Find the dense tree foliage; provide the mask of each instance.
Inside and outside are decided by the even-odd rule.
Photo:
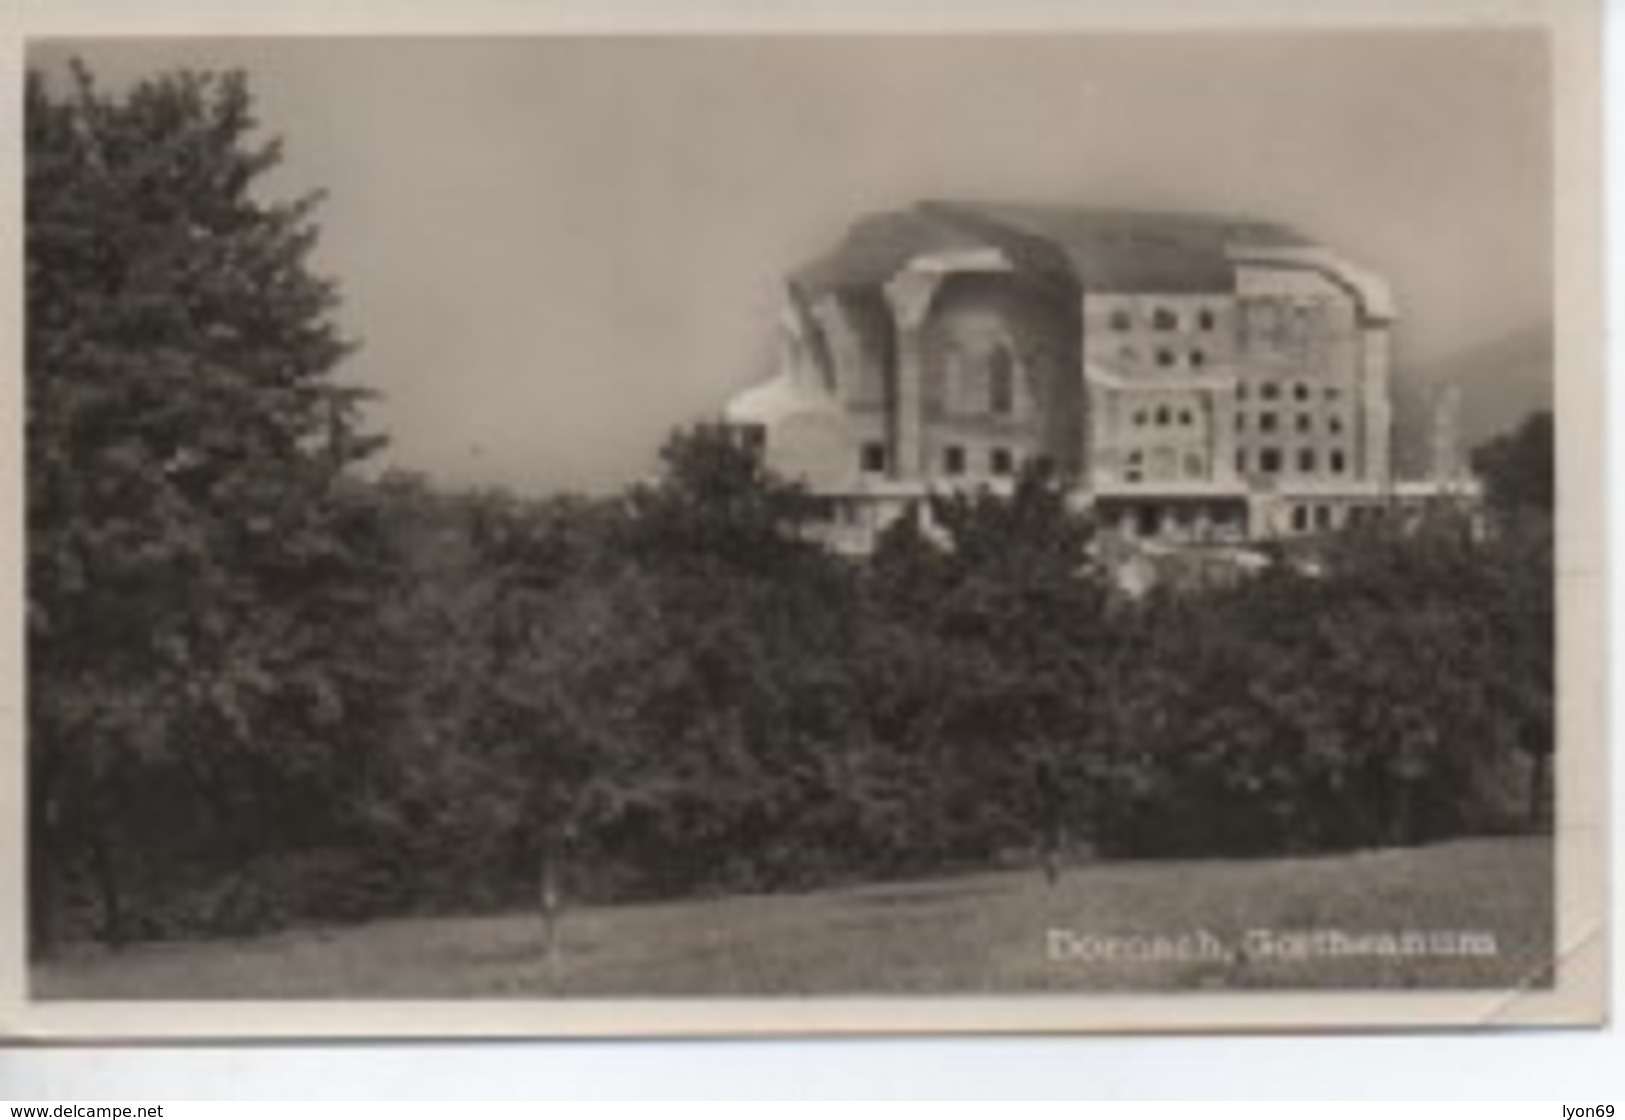
[[[127,933],[122,896],[154,844],[195,842],[236,861],[282,842],[303,844],[336,826],[337,793],[365,767],[362,728],[391,697],[364,633],[374,589],[392,577],[370,525],[371,501],[344,481],[345,467],[372,448],[354,423],[359,396],[328,376],[347,348],[333,323],[334,291],[307,269],[314,200],[268,203],[253,188],[280,156],[276,143],[258,143],[242,79],[182,74],[142,83],[120,98],[100,92],[81,68],[63,92],[30,73],[26,96],[27,413],[30,706],[31,882],[39,893],[62,881],[64,860],[89,869],[101,899],[104,934],[115,942]],[[53,911],[37,892],[35,914]]]
[[[1541,512],[1551,515],[1555,508],[1555,468],[1554,418],[1550,411],[1542,411],[1531,415],[1514,431],[1491,440],[1475,451],[1472,457],[1474,469],[1484,480],[1487,498],[1492,508],[1506,514]]]
[[[576,900],[788,888],[844,880],[1075,856],[1242,855],[1416,843],[1469,831],[1548,825],[1553,679],[1549,432],[1534,422],[1479,456],[1498,514],[1486,523],[1446,510],[1416,526],[1381,522],[1319,541],[1316,565],[1284,563],[1227,585],[1121,597],[1095,564],[1094,528],[1043,470],[1026,472],[1009,493],[935,498],[891,525],[868,561],[840,560],[810,539],[814,503],[726,429],[706,425],[673,435],[657,478],[604,499],[443,492],[411,475],[363,480],[350,468],[374,446],[356,430],[357,397],[333,377],[344,351],[331,288],[311,274],[312,203],[268,203],[254,187],[278,152],[259,143],[241,80],[177,74],[108,97],[81,72],[63,93],[31,75],[27,95],[30,913],[106,937],[249,930],[394,912],[515,905],[551,876]]]

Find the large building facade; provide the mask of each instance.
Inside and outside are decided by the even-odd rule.
[[[727,419],[761,441],[767,464],[827,499],[829,543],[845,551],[865,552],[880,529],[931,492],[970,487],[1003,488],[1031,460],[1045,460],[1115,536],[1149,542],[1229,543],[1326,532],[1399,503],[1421,501],[1458,480],[1397,483],[1392,476],[1390,369],[1395,309],[1383,279],[1279,225],[1202,216],[1064,210],[1014,206],[926,203],[860,221],[834,251],[791,276],[783,316],[779,371],[728,402]]]

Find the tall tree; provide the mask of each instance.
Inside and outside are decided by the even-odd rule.
[[[1541,512],[1549,515],[1554,511],[1555,491],[1555,465],[1554,420],[1551,411],[1540,411],[1529,416],[1514,431],[1497,437],[1475,449],[1472,455],[1474,468],[1484,479],[1489,505],[1503,514]]]
[[[335,324],[336,290],[310,268],[316,197],[269,201],[261,184],[283,155],[279,141],[260,138],[243,75],[181,72],[143,80],[119,95],[103,91],[77,63],[67,75],[28,74],[26,89],[26,253],[31,872],[34,914],[50,914],[49,889],[71,861],[89,865],[100,896],[103,935],[114,943],[125,937],[126,882],[118,862],[142,844],[175,840],[184,820],[177,798],[196,797],[202,819],[233,841],[251,841],[257,826],[313,827],[309,799],[273,804],[277,792],[320,789],[331,776],[330,729],[366,673],[339,664],[339,634],[367,608],[356,584],[383,563],[363,506],[343,485],[344,469],[377,446],[358,430],[359,391],[337,384],[332,374],[350,347]]]

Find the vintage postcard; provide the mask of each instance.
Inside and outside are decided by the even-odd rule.
[[[1236,3],[940,6],[516,5],[280,6],[276,15],[185,3],[24,5],[5,42],[12,74],[3,285],[17,378],[6,381],[5,688],[7,872],[0,1031],[24,1039],[1334,1029],[1601,1023],[1606,955],[1598,9],[1591,3]]]

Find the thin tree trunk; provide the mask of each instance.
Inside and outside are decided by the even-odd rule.
[[[54,943],[56,894],[56,878],[61,872],[58,853],[60,828],[57,805],[55,768],[48,765],[44,757],[31,757],[30,762],[30,795],[27,807],[27,895],[29,942],[28,951],[32,959],[47,955]]]
[[[117,864],[110,838],[110,829],[104,818],[91,821],[91,830],[89,839],[91,870],[100,904],[102,921],[101,933],[104,944],[113,949],[120,949],[125,943],[125,926],[122,894]]]
[[[1542,829],[1548,822],[1548,811],[1550,800],[1550,755],[1544,752],[1538,752],[1531,755],[1532,766],[1529,781],[1529,802],[1527,808],[1528,822],[1532,829]]]
[[[54,944],[55,926],[55,878],[59,871],[53,827],[48,820],[31,821],[29,836],[27,899],[29,938],[28,952],[31,958],[42,958],[49,953]],[[30,809],[36,814],[44,812],[38,805]]]

